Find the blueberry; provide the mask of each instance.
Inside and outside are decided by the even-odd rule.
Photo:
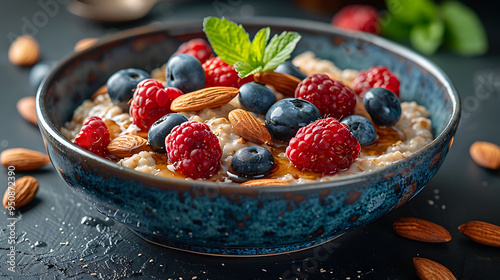
[[[274,71],[276,72],[289,74],[302,80],[306,78],[308,76],[307,75],[300,71],[300,69],[294,65],[292,63],[289,59],[282,64],[277,67]]]
[[[295,98],[286,98],[277,102],[270,107],[266,114],[265,123],[270,133],[273,138],[282,141],[289,141],[297,132],[301,128],[321,118],[321,115],[317,107],[308,101]]]
[[[166,70],[166,76],[167,86],[172,87],[176,87],[184,93],[190,92],[204,88],[206,80],[205,72],[200,61],[195,57],[190,55],[184,54],[180,54],[170,58],[167,63]]]
[[[179,113],[171,113],[162,117],[152,124],[148,132],[148,143],[152,150],[159,153],[166,153],[166,148],[165,139],[170,133],[174,127],[188,121],[188,119],[183,115]]]
[[[377,135],[374,127],[372,123],[366,118],[362,116],[358,115],[351,115],[344,118],[341,122],[349,126],[350,131],[356,138],[361,146],[367,146],[372,144],[376,141]]]
[[[394,93],[389,90],[382,88],[373,88],[365,93],[363,102],[366,110],[370,115],[374,122],[378,125],[386,126],[395,124],[399,120],[401,113],[401,109],[400,102],[398,98]]]
[[[43,79],[50,71],[54,69],[57,63],[56,61],[48,61],[46,62],[40,62],[35,65],[31,70],[29,76],[29,81],[32,87],[37,89],[40,85]]]
[[[235,174],[249,179],[254,179],[261,178],[267,175],[274,169],[275,163],[273,156],[269,150],[263,147],[259,146],[249,146],[238,150],[234,155],[231,162],[231,168]]]
[[[106,82],[108,93],[113,102],[120,107],[125,111],[128,111],[128,103],[133,97],[133,95],[138,83],[145,79],[152,78],[148,73],[144,71],[139,69],[130,68],[128,69],[123,69],[116,72]]]
[[[240,87],[239,92],[239,100],[244,109],[255,113],[264,115],[267,111],[276,101],[276,97],[273,91],[264,85],[256,82],[251,82],[245,84]]]

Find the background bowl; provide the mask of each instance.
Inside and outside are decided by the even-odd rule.
[[[96,209],[130,228],[149,241],[179,249],[209,254],[232,255],[261,255],[287,252],[302,249],[325,242],[355,228],[373,221],[400,206],[420,191],[440,167],[453,141],[460,115],[459,97],[446,76],[434,65],[422,57],[404,48],[376,36],[340,31],[327,24],[292,19],[261,18],[249,20],[238,20],[252,34],[266,25],[276,34],[289,29],[299,32],[302,36],[294,55],[310,49],[320,57],[334,61],[341,68],[365,69],[375,65],[386,65],[401,79],[401,99],[415,101],[429,110],[433,125],[435,140],[415,154],[396,163],[365,173],[341,178],[335,181],[289,186],[244,188],[234,184],[221,184],[156,177],[123,167],[81,149],[62,136],[59,130],[70,119],[75,108],[92,95],[117,70],[132,67],[149,71],[164,64],[181,43],[193,38],[203,37],[201,21],[142,27],[112,36],[93,47],[69,57],[56,68],[43,83],[37,95],[37,115],[48,153],[58,174],[74,191]]]

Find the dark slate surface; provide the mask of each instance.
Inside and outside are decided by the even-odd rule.
[[[500,172],[489,171],[474,165],[468,153],[468,148],[474,141],[483,140],[500,144],[498,121],[500,117],[500,72],[499,37],[496,29],[499,25],[493,10],[483,2],[477,4],[470,1],[488,27],[492,49],[485,57],[465,58],[442,52],[429,58],[445,70],[460,93],[463,104],[463,117],[453,146],[442,168],[419,195],[399,209],[377,221],[322,246],[302,252],[271,257],[245,258],[208,257],[167,249],[150,244],[138,237],[128,229],[107,219],[87,205],[71,192],[48,165],[33,174],[40,182],[40,188],[35,200],[18,212],[14,229],[7,226],[13,221],[4,209],[0,215],[0,279],[263,279],[418,279],[412,266],[412,257],[419,256],[432,259],[445,265],[460,279],[496,279],[500,273],[500,253],[498,249],[474,243],[462,235],[456,227],[470,220],[481,220],[500,225]],[[19,98],[36,94],[28,83],[29,69],[9,64],[6,54],[10,43],[9,38],[24,33],[32,34],[39,40],[44,60],[58,60],[71,52],[75,42],[84,37],[101,37],[120,30],[157,21],[172,21],[209,15],[244,16],[256,15],[297,17],[327,22],[330,17],[302,11],[293,1],[247,1],[239,0],[191,1],[180,3],[161,3],[146,19],[123,25],[101,24],[78,18],[68,13],[62,4],[66,0],[4,1],[0,14],[0,63],[1,71],[0,150],[17,147],[23,147],[43,151],[44,146],[37,128],[21,119],[14,106]],[[407,216],[412,216],[436,222],[449,229],[453,238],[451,242],[444,244],[426,244],[404,239],[394,234],[391,227],[394,220]],[[15,238],[15,273],[10,272],[6,263],[11,254],[9,239],[11,232]],[[2,194],[7,186],[8,176],[6,168],[0,166],[0,190]],[[44,9],[41,3],[52,3],[51,10]],[[20,177],[29,173],[16,172],[15,176]]]

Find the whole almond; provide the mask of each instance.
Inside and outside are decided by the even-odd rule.
[[[471,145],[469,152],[473,160],[479,165],[486,168],[493,169],[498,169],[500,166],[500,148],[498,145],[488,142],[481,141],[477,141]]]
[[[84,50],[88,48],[96,43],[98,39],[96,38],[83,38],[76,43],[74,47],[74,51],[77,52]]]
[[[107,147],[109,153],[120,158],[129,157],[141,151],[150,150],[146,139],[137,135],[121,135],[111,140]]]
[[[3,205],[6,209],[10,206],[15,208],[19,208],[27,204],[33,200],[38,189],[39,183],[34,177],[30,176],[25,176],[15,180],[13,184],[9,185],[3,197]]]
[[[257,82],[272,86],[279,92],[289,96],[294,96],[295,90],[297,86],[301,81],[300,79],[288,74],[284,73],[280,73],[272,71],[264,72],[254,74],[254,80]]]
[[[11,45],[9,49],[8,56],[11,63],[16,65],[25,66],[31,66],[38,62],[40,55],[39,45],[37,41],[32,36],[28,35],[21,35],[14,40]]]
[[[286,181],[275,179],[253,179],[255,180],[250,180],[240,184],[242,186],[270,186],[275,185],[273,186],[280,185],[288,185],[290,184]]]
[[[36,101],[35,97],[34,97],[28,96],[30,97],[25,97],[20,99],[17,103],[17,107],[18,111],[23,118],[28,121],[36,125],[38,125],[36,113]]]
[[[171,110],[175,112],[195,111],[199,111],[206,108],[214,108],[219,107],[226,104],[234,98],[239,92],[238,88],[230,87],[209,87],[192,92],[184,94],[180,96],[173,100],[171,104]]]
[[[415,268],[418,276],[422,280],[456,280],[456,278],[448,268],[439,263],[425,258],[419,257],[413,257],[413,263]]]
[[[257,144],[265,144],[272,145],[271,136],[265,125],[262,121],[258,119],[251,113],[242,109],[235,109],[230,112],[228,116],[230,122],[233,127],[240,136],[249,141],[253,142]]]
[[[434,243],[438,243],[447,242],[451,240],[451,236],[448,230],[441,226],[432,222],[421,219],[410,217],[402,218],[398,220],[393,223],[393,228],[397,234],[403,237],[414,240],[423,242]]]
[[[51,161],[47,155],[37,151],[21,148],[11,148],[3,151],[0,155],[0,161],[2,165],[7,166],[13,166],[16,170],[21,171],[35,170]]]
[[[458,228],[461,232],[472,240],[481,244],[496,247],[500,247],[500,226],[495,225],[490,223],[479,221],[470,221],[466,223],[459,226]]]

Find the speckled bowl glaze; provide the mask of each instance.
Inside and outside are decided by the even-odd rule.
[[[273,32],[279,33],[285,30],[297,31],[303,36],[295,51],[295,55],[309,49],[320,57],[334,61],[341,68],[365,69],[375,65],[386,65],[401,78],[401,99],[413,100],[426,107],[430,111],[435,137],[434,141],[410,157],[371,172],[340,178],[334,181],[300,185],[284,186],[241,187],[237,185],[157,177],[120,166],[81,149],[62,136],[59,130],[71,117],[74,109],[93,94],[117,70],[132,67],[149,71],[165,63],[180,44],[192,38],[203,37],[201,19],[197,21],[143,27],[115,35],[84,51],[68,57],[50,74],[39,90],[37,98],[37,112],[39,123],[49,156],[60,177],[81,197],[98,210],[130,228],[152,242],[179,249],[208,254],[231,255],[266,255],[293,251],[319,244],[377,219],[400,206],[419,192],[439,169],[452,143],[459,120],[460,108],[458,95],[446,76],[433,64],[410,50],[375,36],[340,31],[327,24],[291,19],[262,18],[240,21],[251,34],[265,26],[270,26]]]

